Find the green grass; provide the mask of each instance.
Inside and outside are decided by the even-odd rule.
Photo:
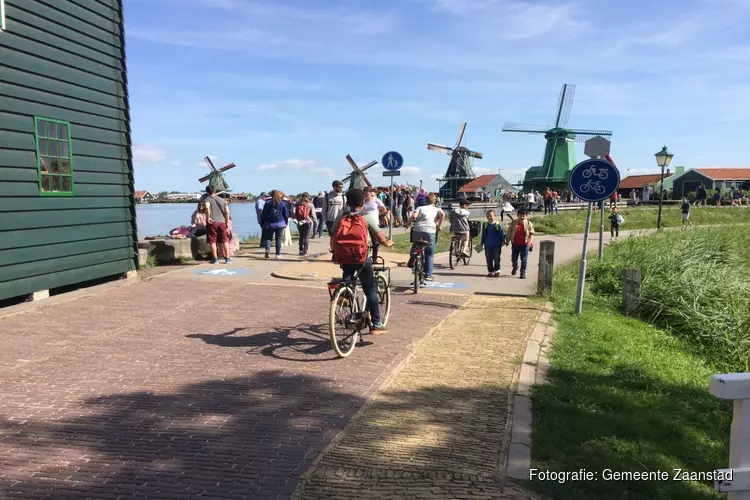
[[[536,212],[532,218],[536,231],[548,234],[576,234],[583,233],[585,228],[586,210],[577,211],[563,211],[556,215],[546,216]],[[750,210],[736,207],[706,208],[691,208],[690,218],[694,225],[730,224],[750,223]],[[617,208],[625,220],[620,230],[647,229],[656,227],[658,209],[654,208]],[[664,227],[678,227],[682,225],[679,207],[668,207],[663,207],[662,219]],[[599,212],[595,212],[592,217],[592,225],[597,228],[599,223]],[[606,218],[610,215],[609,209],[605,209],[605,228],[609,229],[609,222]]]
[[[648,237],[630,238],[607,249],[604,263],[591,262],[582,316],[573,316],[578,263],[573,263],[556,272],[553,295],[558,331],[550,361],[549,384],[534,387],[532,466],[542,470],[571,471],[583,468],[592,471],[671,471],[677,467],[691,472],[708,471],[727,466],[731,403],[711,396],[708,391],[709,376],[743,364],[732,352],[731,337],[724,337],[720,328],[743,314],[722,304],[729,296],[720,289],[738,285],[750,272],[750,237],[726,227],[680,232],[670,232]],[[603,481],[585,482],[528,482],[528,486],[557,499],[695,499],[726,498],[714,491],[713,483],[671,481]],[[626,267],[640,267],[643,271],[641,319],[620,315],[621,290],[614,279]],[[734,288],[737,304],[748,304],[748,288]],[[748,323],[739,323],[737,335],[748,334]],[[702,338],[712,330],[714,339]]]
[[[408,254],[411,248],[410,235],[408,232],[403,234],[394,235],[393,238],[394,245],[390,250],[397,253]],[[436,248],[436,253],[449,252],[451,234],[444,229],[438,236]]]
[[[152,268],[158,266],[158,263],[155,256],[153,254],[149,254],[144,265],[140,267],[145,268]]]

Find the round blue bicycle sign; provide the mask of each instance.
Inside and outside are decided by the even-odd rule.
[[[620,183],[620,175],[618,169],[611,163],[605,160],[599,159],[590,159],[581,162],[574,167],[569,176],[569,186],[572,192],[579,198],[584,201],[591,202],[598,202],[607,199],[617,191]]]

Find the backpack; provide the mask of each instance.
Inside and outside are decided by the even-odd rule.
[[[362,215],[358,214],[347,214],[341,218],[334,234],[335,243],[333,250],[334,261],[340,265],[361,265],[365,263],[368,255],[368,226],[366,221]]]
[[[296,220],[300,222],[306,221],[309,217],[309,207],[307,203],[302,203],[296,207]]]

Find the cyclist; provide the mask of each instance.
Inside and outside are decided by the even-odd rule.
[[[459,243],[459,254],[464,257],[468,255],[468,249],[470,232],[469,217],[470,219],[469,203],[468,199],[461,199],[459,203],[459,208],[450,211],[451,226],[450,229],[453,236],[457,238]]]
[[[413,225],[412,243],[423,239],[429,243],[425,248],[425,281],[435,281],[432,275],[433,271],[434,256],[436,249],[437,233],[441,231],[441,227],[445,217],[443,210],[438,206],[436,206],[436,196],[433,192],[426,196],[427,200],[425,204],[417,208],[411,215],[409,220]],[[411,255],[413,255],[414,246],[413,245]]]
[[[369,243],[376,241],[381,245],[390,247],[394,244],[380,232],[376,213],[362,214],[365,203],[365,194],[362,189],[355,188],[349,190],[346,195],[346,203],[349,209],[346,213],[340,214],[332,226],[330,250],[333,254],[336,262],[341,266],[343,272],[342,279],[351,279],[360,267],[359,279],[367,300],[367,305],[372,321],[371,334],[378,335],[388,332],[387,328],[381,324],[380,311],[376,280],[374,275],[372,258],[368,255]]]

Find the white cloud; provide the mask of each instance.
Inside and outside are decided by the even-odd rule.
[[[581,28],[585,24],[579,20],[580,14],[576,5],[572,3],[545,4],[537,4],[530,2],[514,0],[432,0],[436,9],[466,20],[470,25],[475,34],[479,33],[487,37],[517,40],[541,36],[549,33]],[[477,19],[482,19],[482,23],[477,23]]]
[[[180,160],[176,160],[172,162],[173,167],[174,166],[178,166],[178,167],[183,165],[183,162]]]
[[[276,172],[280,173],[299,172],[307,173],[318,176],[334,177],[336,174],[332,168],[321,165],[316,160],[293,159],[290,159],[277,162],[262,164],[253,168],[253,170],[264,172]]]
[[[422,170],[420,167],[414,166],[405,166],[400,169],[402,173],[402,175],[418,175],[422,174]]]
[[[133,146],[133,158],[135,165],[148,165],[160,163],[167,158],[167,154],[165,150],[159,149],[154,147],[137,144]]]
[[[473,170],[476,175],[485,175],[497,172],[494,169],[485,167],[473,167]]]

